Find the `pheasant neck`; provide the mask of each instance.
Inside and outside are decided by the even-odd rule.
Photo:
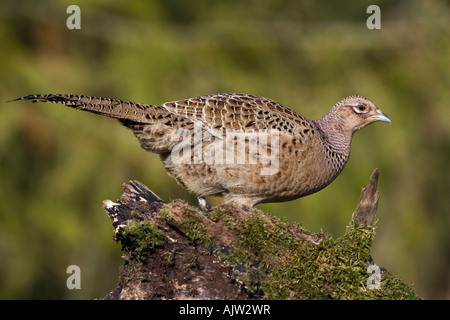
[[[340,123],[334,114],[329,113],[322,118],[314,122],[320,131],[322,135],[322,139],[333,151],[342,155],[348,158],[350,151],[350,149],[353,132],[345,129]]]

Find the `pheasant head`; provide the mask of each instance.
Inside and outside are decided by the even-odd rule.
[[[391,123],[391,119],[385,114],[370,100],[361,96],[349,96],[340,101],[322,118],[315,121],[316,124],[327,139],[329,143],[335,147],[335,149],[348,149],[349,152],[352,135],[358,130],[372,123],[379,121]]]

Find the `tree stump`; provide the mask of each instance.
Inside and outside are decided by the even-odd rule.
[[[107,199],[102,205],[112,221],[115,231],[114,240],[122,244],[124,264],[120,269],[118,285],[105,299],[328,299],[419,299],[412,288],[383,268],[378,267],[371,258],[370,251],[375,234],[374,222],[379,196],[377,185],[379,171],[375,168],[366,187],[362,189],[358,205],[343,237],[334,240],[324,232],[312,233],[295,224],[266,214],[255,208],[220,205],[215,207],[194,207],[180,200],[166,203],[140,182],[132,181],[124,185],[124,192],[117,204]]]

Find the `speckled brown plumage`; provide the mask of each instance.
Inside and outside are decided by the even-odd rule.
[[[156,105],[149,105],[118,100],[77,95],[53,94],[25,96],[16,100],[31,100],[35,102],[51,102],[116,118],[133,131],[144,149],[160,154],[165,167],[170,175],[180,184],[201,198],[208,195],[222,196],[227,203],[253,205],[263,202],[275,202],[292,200],[316,192],[330,184],[341,172],[349,157],[351,140],[354,132],[367,125],[377,121],[391,122],[370,100],[360,96],[350,96],[337,103],[323,118],[313,121],[268,98],[251,95],[234,93],[210,95]]]

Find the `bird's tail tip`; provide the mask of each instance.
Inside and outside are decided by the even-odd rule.
[[[11,102],[25,100],[31,100],[31,102],[39,102],[40,99],[44,99],[44,96],[46,95],[36,94],[30,94],[25,96],[24,96],[14,99],[6,101],[7,102]]]

